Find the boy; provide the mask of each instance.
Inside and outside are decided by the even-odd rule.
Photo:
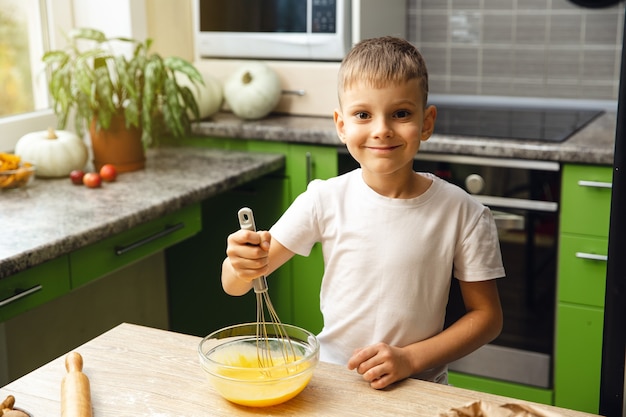
[[[320,297],[324,326],[318,337],[321,345],[320,360],[343,364],[357,371],[374,389],[381,389],[408,376],[447,384],[447,363],[462,357],[494,339],[502,329],[502,313],[495,279],[504,276],[496,228],[489,210],[462,190],[428,173],[413,172],[413,160],[422,142],[432,136],[437,108],[427,105],[428,83],[427,71],[420,53],[407,41],[391,37],[363,40],[354,47],[341,64],[338,77],[339,109],[333,111],[337,134],[361,168],[331,179],[313,181],[269,231],[252,232],[240,230],[230,235],[222,272],[223,289],[231,295],[242,295],[251,289],[251,279],[271,273],[296,254],[307,256],[315,242],[321,242],[325,265]],[[459,281],[467,313],[448,328],[443,328],[452,273]]]

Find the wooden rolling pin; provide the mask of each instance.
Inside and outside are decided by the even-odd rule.
[[[82,372],[83,364],[82,356],[76,352],[71,352],[66,356],[65,363],[67,373],[64,377],[61,384],[61,417],[93,417],[91,401],[89,378]]]

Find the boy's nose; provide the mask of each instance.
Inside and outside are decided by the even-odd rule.
[[[393,131],[389,122],[386,118],[379,118],[375,124],[375,128],[373,133],[374,137],[383,139],[393,137]]]

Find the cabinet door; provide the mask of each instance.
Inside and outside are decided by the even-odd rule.
[[[575,236],[567,234],[560,237],[559,261],[558,276],[559,274],[558,300],[568,302],[603,307],[604,303],[606,282],[606,261],[608,241],[604,238],[599,238]]]
[[[559,303],[557,309],[557,333],[555,355],[555,373],[554,382],[556,406],[598,414],[602,348],[603,316],[603,309],[599,308]]]
[[[316,244],[308,257],[295,256],[290,262],[292,278],[293,294],[293,324],[304,328],[315,333],[319,332],[323,325],[323,321],[319,305],[319,295],[324,268],[321,245]],[[302,145],[291,145],[289,156],[292,178],[292,190],[294,197],[305,191],[309,181],[313,179],[327,179],[337,175],[337,152],[335,148],[329,147],[314,147]]]
[[[561,233],[582,234],[603,237],[608,237],[611,193],[612,167],[602,166],[565,165],[563,169],[562,186],[561,217]]]
[[[6,320],[36,307],[62,295],[70,291],[69,264],[67,256],[62,256],[55,259],[16,274],[7,278],[0,279],[0,322]]]
[[[231,296],[225,293],[221,285],[221,266],[226,254],[227,235],[239,229],[237,213],[240,208],[248,205],[254,212],[256,225],[259,230],[267,230],[282,213],[285,205],[284,197],[288,183],[287,179],[280,177],[265,177],[206,200],[202,205],[203,228],[201,232],[191,238],[169,248],[165,251],[168,282],[169,313],[170,329],[178,332],[202,336],[220,328],[234,324],[246,322],[254,322],[256,318],[256,305],[255,293],[251,291],[240,297]],[[281,268],[268,277],[268,286],[271,299],[282,321],[291,322],[291,292],[288,270]]]

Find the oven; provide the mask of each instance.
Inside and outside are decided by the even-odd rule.
[[[560,165],[555,162],[489,158],[443,154],[419,153],[414,160],[414,169],[419,172],[430,172],[463,188],[492,210],[498,229],[506,277],[498,282],[504,317],[503,329],[499,337],[489,344],[449,366],[450,370],[517,383],[547,388],[551,387],[551,373],[554,338],[558,211],[560,190]],[[453,278],[446,319],[446,326],[465,313],[458,282]],[[346,172],[358,166],[344,148],[339,150],[339,172]]]

